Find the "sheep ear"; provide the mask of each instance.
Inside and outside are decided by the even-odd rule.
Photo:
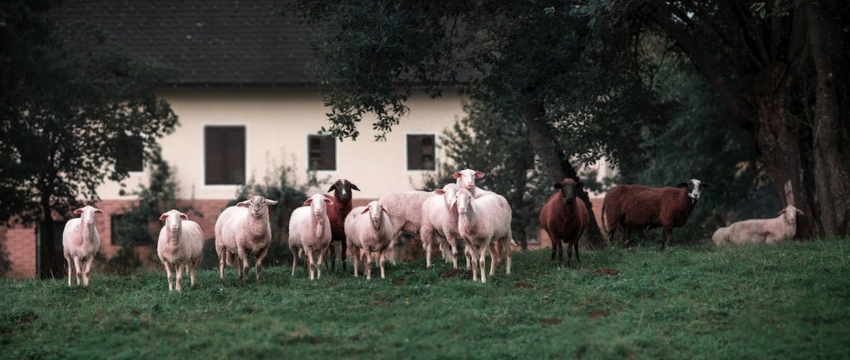
[[[358,186],[354,184],[349,182],[351,189],[358,191],[359,191],[361,190],[357,187]]]
[[[188,216],[185,214],[182,213],[178,216],[183,220],[188,220]]]
[[[327,192],[331,192],[335,190],[336,190],[336,184],[332,184],[334,185],[331,185]]]
[[[167,213],[163,213],[159,218],[159,220],[163,220],[167,219],[168,215]]]
[[[102,210],[95,208],[95,213],[97,213],[102,214],[103,212]]]
[[[680,183],[675,187],[681,188],[685,187],[685,188],[689,187],[688,183],[684,182]]]
[[[486,175],[482,172],[478,171],[475,174],[475,178],[479,178],[479,179],[484,177]]]
[[[303,206],[309,206],[311,205],[313,200],[312,198],[308,198],[303,204]]]
[[[461,177],[463,175],[459,172],[455,172],[452,176],[453,176],[453,178],[457,179]]]
[[[700,189],[710,188],[710,185],[709,184],[701,183],[700,185]]]
[[[805,215],[801,210],[797,209],[796,210],[797,214],[800,215],[805,216]]]
[[[367,206],[368,207],[364,207],[363,211],[361,211],[361,214],[364,214],[368,212],[369,211],[369,207]]]
[[[381,210],[381,211],[389,215],[389,213],[382,205]]]
[[[235,205],[238,207],[249,207],[251,204],[251,199],[240,202]]]
[[[332,205],[335,203],[332,200],[326,197],[325,199],[324,197],[324,201],[328,204],[326,205]]]
[[[265,199],[265,205],[270,206],[270,205],[274,205],[278,204],[278,201],[275,200]]]
[[[83,212],[83,208],[79,208],[79,209],[74,210],[74,214],[77,214],[78,215],[82,213]]]
[[[784,214],[786,213],[786,209],[783,209],[778,213],[779,215]]]
[[[445,193],[446,192],[442,189],[438,189],[434,191],[435,194],[440,195],[444,195]]]
[[[560,183],[555,183],[553,186],[554,189],[560,189],[564,186]]]
[[[450,213],[456,209],[457,199],[453,199],[450,206],[449,211]]]

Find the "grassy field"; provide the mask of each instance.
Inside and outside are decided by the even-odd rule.
[[[662,254],[655,245],[630,250],[618,249],[584,252],[582,268],[565,268],[550,261],[548,251],[515,252],[513,274],[506,276],[503,268],[485,284],[468,281],[464,272],[456,274],[440,261],[431,269],[425,269],[423,260],[387,268],[387,278],[368,281],[341,272],[310,282],[303,267],[291,278],[287,267],[268,267],[259,283],[241,287],[232,268],[221,281],[213,269],[202,270],[195,288],[168,294],[164,271],[140,271],[127,276],[94,274],[90,288],[68,288],[65,281],[0,280],[0,358],[27,359],[77,358],[97,359],[144,358],[410,358],[421,359],[472,358],[515,359],[568,358],[734,359],[755,358],[850,358],[850,241],[840,240],[717,249],[705,246],[676,246]]]

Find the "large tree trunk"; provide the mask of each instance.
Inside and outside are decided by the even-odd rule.
[[[808,216],[799,218],[797,235],[802,238],[819,237],[820,231],[816,218],[816,209],[810,201],[810,189],[805,186],[804,174],[806,170],[803,161],[804,152],[800,146],[799,125],[796,117],[789,112],[791,99],[786,89],[792,88],[793,76],[788,73],[788,67],[783,64],[776,64],[762,73],[760,90],[752,99],[757,110],[756,125],[751,129],[762,160],[766,165],[768,172],[776,187],[783,206],[794,205]]]
[[[566,177],[578,180],[577,172],[569,162],[565,152],[560,149],[558,142],[553,136],[553,131],[544,120],[545,110],[542,103],[532,101],[526,105],[523,114],[523,120],[526,125],[529,139],[535,154],[540,157],[551,183],[559,183]],[[587,191],[581,191],[576,195],[584,201],[587,207],[589,216],[589,222],[586,234],[588,242],[592,247],[598,248],[606,245],[595,217]]]
[[[813,138],[814,164],[814,178],[817,189],[820,217],[825,236],[830,238],[847,235],[850,231],[850,175],[848,173],[848,160],[843,139],[845,132],[843,119],[848,116],[848,93],[845,81],[846,77],[845,60],[843,56],[843,34],[841,20],[843,1],[814,0],[808,2],[806,9],[809,28],[809,37],[812,55],[817,73],[817,86]]]

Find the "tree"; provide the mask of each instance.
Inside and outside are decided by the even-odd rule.
[[[97,200],[96,188],[107,179],[119,181],[128,176],[128,169],[115,164],[126,156],[129,143],[137,143],[153,150],[157,139],[172,131],[178,120],[166,102],[157,98],[153,91],[154,85],[162,83],[174,73],[159,65],[136,60],[123,51],[104,45],[94,28],[84,23],[58,24],[50,11],[53,1],[13,1],[0,4],[0,35],[4,39],[0,48],[0,119],[0,150],[4,155],[0,184],[0,194],[4,195],[1,215],[3,222],[40,223],[42,265],[38,272],[43,276],[49,276],[53,267],[61,269],[61,260],[53,261],[54,216],[67,218],[82,199]]]
[[[569,159],[577,158],[582,163],[593,163],[605,154],[614,161],[640,155],[640,150],[631,139],[641,131],[659,126],[666,121],[666,108],[646,86],[645,80],[652,71],[652,65],[635,56],[622,56],[634,51],[624,46],[610,46],[609,42],[620,44],[624,29],[627,37],[640,35],[640,31],[626,27],[615,32],[587,27],[587,21],[574,18],[560,0],[528,3],[511,1],[462,2],[446,1],[350,1],[334,4],[315,0],[282,1],[280,8],[292,12],[311,23],[335,25],[322,27],[321,37],[317,40],[315,70],[325,102],[332,109],[328,115],[332,125],[326,131],[340,138],[359,136],[357,125],[367,114],[377,116],[372,126],[379,139],[408,112],[403,103],[419,89],[432,98],[439,96],[445,87],[460,84],[471,98],[486,105],[489,111],[507,120],[522,122],[531,146],[552,183],[579,176]],[[593,218],[589,235],[598,243],[602,238]],[[580,196],[591,206],[584,192]],[[616,68],[631,71],[608,71]]]

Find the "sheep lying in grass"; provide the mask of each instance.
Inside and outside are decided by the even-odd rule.
[[[379,201],[372,201],[366,206],[360,206],[353,209],[345,219],[345,226],[346,234],[354,259],[354,276],[358,276],[357,269],[361,256],[365,256],[364,269],[367,279],[371,279],[371,270],[372,252],[377,253],[381,274],[381,278],[385,278],[385,260],[392,238],[391,220],[386,210]]]
[[[249,265],[249,256],[256,256],[255,270],[257,283],[259,279],[262,260],[266,256],[270,244],[271,234],[268,206],[277,204],[278,201],[270,200],[260,196],[253,196],[252,198],[241,202],[224,210],[216,221],[215,228],[215,245],[219,260],[220,278],[224,279],[224,270],[225,264],[231,264],[234,256],[238,256],[237,263],[239,278],[243,280],[243,285],[247,285],[247,280]]]
[[[102,210],[89,206],[74,210],[74,214],[81,215],[80,218],[75,218],[68,221],[65,226],[63,233],[63,254],[68,264],[68,285],[72,287],[72,277],[76,270],[77,285],[80,285],[82,273],[82,282],[84,286],[88,286],[90,269],[95,256],[99,250],[100,242],[100,237],[95,225],[95,214],[103,214]]]
[[[680,183],[676,187],[654,188],[638,185],[618,185],[608,192],[604,200],[601,212],[603,230],[607,233],[609,243],[613,243],[614,233],[619,224],[623,229],[623,243],[628,244],[631,230],[641,230],[662,227],[663,231],[662,252],[672,239],[672,229],[683,226],[687,221],[699,198],[702,190],[710,186],[692,178],[686,183]]]
[[[197,268],[201,262],[204,237],[201,227],[195,222],[188,219],[187,215],[174,209],[160,215],[160,220],[166,220],[160,232],[157,247],[157,255],[166,269],[169,292],[173,290],[172,281],[172,264],[176,269],[176,291],[182,291],[182,269],[185,268],[190,277],[190,284],[194,286]]]
[[[456,184],[447,184],[441,189],[434,191],[432,196],[427,198],[422,207],[422,217],[420,230],[420,234],[426,254],[426,267],[431,268],[431,251],[433,244],[438,243],[445,258],[453,263],[453,267],[457,269],[457,240],[461,238],[458,229],[458,214],[456,209],[450,210],[453,202],[460,187]],[[445,242],[447,246],[443,245]]]
[[[293,264],[291,276],[294,276],[299,254],[306,255],[310,280],[321,277],[321,267],[324,256],[328,251],[332,239],[331,227],[327,212],[327,206],[333,204],[332,200],[320,194],[315,194],[304,202],[303,206],[294,210],[290,218],[289,231],[289,247],[293,255]],[[317,252],[317,263],[313,257]],[[314,278],[314,271],[318,274]]]
[[[486,254],[491,242],[495,242],[509,247],[512,240],[511,227],[511,211],[503,197],[494,194],[486,195],[476,198],[466,189],[462,189],[458,192],[455,203],[451,207],[457,209],[459,216],[458,227],[460,235],[464,240],[472,262],[473,280],[477,280],[477,274],[480,270],[482,283],[486,283],[485,269],[486,265]],[[511,261],[508,247],[507,260],[507,269],[509,274]],[[491,275],[494,271],[496,264],[491,264]],[[493,254],[493,262],[498,261],[497,255]]]
[[[804,215],[802,211],[796,208],[791,204],[784,209],[780,211],[778,218],[766,219],[752,219],[734,223],[726,227],[719,228],[712,237],[712,241],[717,245],[756,243],[765,243],[770,244],[792,238],[796,232],[796,215]]]

